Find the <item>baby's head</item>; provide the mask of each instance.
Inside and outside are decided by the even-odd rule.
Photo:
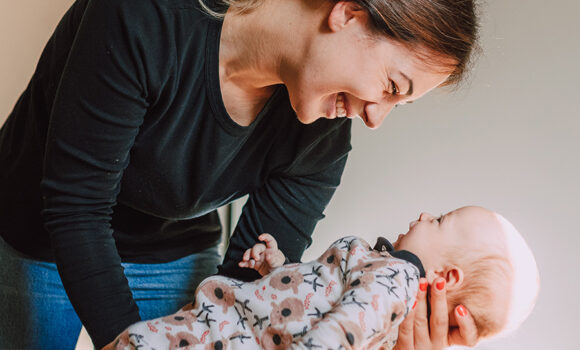
[[[501,215],[480,207],[469,206],[455,210],[438,218],[423,212],[417,220],[410,223],[408,233],[399,236],[394,245],[397,250],[407,250],[417,255],[422,262],[429,284],[437,277],[444,277],[446,281],[450,326],[455,326],[456,322],[453,310],[460,304],[464,305],[470,312],[476,323],[480,339],[513,330],[519,326],[529,314],[534,305],[539,288],[538,270],[532,253],[519,232]]]

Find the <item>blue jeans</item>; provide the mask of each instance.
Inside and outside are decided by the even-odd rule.
[[[45,350],[56,349],[63,350],[74,349],[82,326],[80,321],[67,297],[55,263],[37,261],[18,252],[0,238],[0,350],[15,349],[24,349]],[[123,263],[123,267],[142,319],[150,319],[173,313],[193,299],[195,288],[204,278],[217,272],[217,265],[222,261],[216,246],[172,262],[159,264],[145,264]]]

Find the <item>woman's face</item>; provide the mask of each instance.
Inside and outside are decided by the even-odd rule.
[[[417,58],[420,48],[413,50],[384,37],[372,37],[367,25],[367,16],[364,11],[348,8],[353,3],[338,3],[332,10],[328,19],[329,31],[322,31],[313,37],[296,70],[283,80],[289,91],[291,103],[300,121],[307,124],[321,118],[360,117],[369,128],[377,128],[395,105],[412,102],[439,85],[448,78],[449,73],[442,73],[440,67],[432,66]]]

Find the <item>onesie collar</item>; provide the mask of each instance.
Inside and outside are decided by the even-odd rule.
[[[387,251],[391,256],[407,261],[415,265],[418,269],[421,277],[425,277],[425,271],[423,266],[419,258],[414,254],[406,250],[395,250],[393,245],[384,237],[378,237],[375,245],[373,249],[379,251],[379,252],[383,251]]]

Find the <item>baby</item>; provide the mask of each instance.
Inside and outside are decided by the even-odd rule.
[[[271,235],[264,234],[259,237],[262,242],[246,251],[239,266],[257,269],[265,277],[253,282],[243,282],[222,276],[213,276],[203,281],[197,289],[195,303],[187,305],[175,314],[130,326],[109,347],[117,349],[290,349],[367,349],[392,348],[396,341],[399,324],[414,306],[418,289],[426,290],[427,284],[419,286],[419,277],[425,277],[430,285],[438,277],[445,279],[449,311],[450,327],[456,324],[453,310],[459,305],[465,305],[475,320],[480,338],[487,338],[516,328],[527,316],[533,307],[539,286],[538,273],[533,255],[517,230],[500,215],[479,207],[464,207],[437,218],[424,213],[417,220],[410,223],[408,232],[399,236],[393,246],[385,238],[379,238],[373,249],[361,238],[346,237],[337,241],[318,259],[308,263],[284,264],[285,258]]]

